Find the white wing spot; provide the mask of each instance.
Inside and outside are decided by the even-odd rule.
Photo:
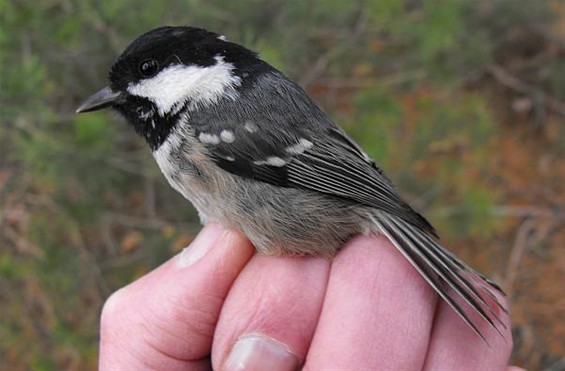
[[[235,157],[231,156],[227,156],[224,158],[228,161],[235,161]]]
[[[285,165],[286,163],[286,161],[279,157],[272,156],[274,157],[268,157],[266,161],[267,161],[267,164],[273,166],[277,167],[281,167]]]
[[[258,130],[258,126],[252,122],[248,121],[247,121],[244,126],[245,130],[251,133],[256,133]]]
[[[228,143],[232,143],[235,139],[234,133],[232,131],[228,130],[222,130],[220,134],[220,137],[223,142]]]
[[[221,35],[217,37],[219,38],[218,39],[222,41],[226,41],[227,39],[225,35]]]
[[[309,149],[313,146],[312,142],[304,138],[300,138],[298,143],[294,145],[287,147],[286,150],[287,153],[296,155],[304,152]]]
[[[206,133],[200,133],[198,137],[199,141],[204,144],[218,144],[220,143],[220,139],[217,135]]]
[[[286,165],[286,161],[283,159],[279,157],[275,156],[270,156],[272,157],[269,157],[265,160],[254,161],[253,164],[258,165],[268,165],[276,167],[281,167],[285,165]]]

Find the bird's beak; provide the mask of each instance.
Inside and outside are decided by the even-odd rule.
[[[76,113],[81,113],[93,111],[103,109],[118,103],[123,102],[124,98],[123,93],[119,92],[115,92],[109,87],[105,87],[92,95],[83,101],[81,105],[77,108]]]

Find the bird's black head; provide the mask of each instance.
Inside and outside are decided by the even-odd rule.
[[[84,101],[76,112],[87,112],[112,107],[119,111],[147,141],[153,150],[159,147],[179,120],[180,115],[187,111],[201,108],[218,102],[223,99],[236,99],[239,90],[253,81],[268,66],[258,58],[255,53],[237,44],[226,41],[224,37],[212,32],[193,27],[160,27],[147,32],[132,42],[116,60],[110,71],[110,84]]]

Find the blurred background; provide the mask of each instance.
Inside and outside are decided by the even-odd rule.
[[[565,2],[557,0],[405,0],[219,1],[189,0],[162,2],[71,0],[30,1],[0,0],[0,360],[0,370],[83,370],[96,368],[99,312],[106,297],[115,290],[151,270],[188,244],[200,228],[193,208],[166,184],[143,141],[115,114],[104,112],[78,116],[73,113],[81,99],[105,85],[112,61],[135,36],[162,24],[200,26],[219,32],[262,53],[263,58],[295,79],[360,143],[397,184],[403,195],[435,224],[445,244],[478,269],[500,281],[509,295],[514,323],[514,363],[533,370],[565,370],[565,248]]]

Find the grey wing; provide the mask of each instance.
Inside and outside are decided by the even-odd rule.
[[[425,219],[411,208],[398,196],[391,183],[382,172],[341,129],[331,124],[325,126],[319,125],[317,132],[305,129],[284,130],[285,128],[275,125],[270,126],[271,131],[254,132],[254,123],[247,121],[242,127],[229,130],[229,140],[206,145],[210,155],[219,167],[235,175],[269,183],[277,186],[300,188],[350,200],[369,206],[400,218],[435,235],[433,228]],[[224,129],[215,134],[221,138],[223,133],[226,138],[228,132]],[[302,125],[303,129],[309,125]]]
[[[235,175],[284,187],[294,187],[355,201],[400,218],[435,236],[434,228],[398,196],[391,183],[375,164],[308,96],[304,91],[278,71],[274,70],[257,79],[252,87],[242,89],[237,100],[223,100],[213,111],[191,112],[191,121],[197,137],[211,135],[216,140],[204,144],[213,160],[223,169]]]
[[[436,236],[434,229],[426,219],[416,212],[398,196],[392,184],[384,174],[370,158],[344,133],[338,128],[328,128],[326,136],[310,149],[291,159],[288,165],[288,174],[291,184],[350,199],[386,212],[416,226]]]

